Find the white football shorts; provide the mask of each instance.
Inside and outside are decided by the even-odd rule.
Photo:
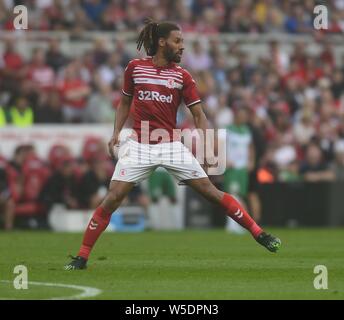
[[[118,160],[111,180],[116,180],[137,183],[149,177],[149,176],[157,167],[164,167],[178,182],[178,184],[183,184],[183,181],[188,180],[208,177],[198,161],[184,144],[178,141],[168,143],[150,144],[145,144],[139,143],[131,139],[129,139],[119,146],[117,156]]]

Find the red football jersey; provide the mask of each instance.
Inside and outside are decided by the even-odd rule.
[[[151,58],[143,58],[130,61],[124,73],[123,94],[129,96],[133,96],[133,107],[135,108],[133,114],[134,123],[133,128],[137,132],[139,142],[153,144],[161,141],[153,141],[144,139],[143,135],[150,137],[151,132],[156,129],[165,129],[169,135],[169,141],[173,141],[173,131],[176,127],[176,117],[178,108],[183,100],[187,108],[198,103],[201,101],[197,91],[195,82],[189,72],[174,63],[161,67],[155,66]],[[144,134],[148,132],[141,132],[141,125],[142,121],[149,121],[147,128],[149,130],[149,136]],[[164,143],[167,140],[163,139]]]

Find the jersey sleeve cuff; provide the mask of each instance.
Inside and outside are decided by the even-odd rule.
[[[197,100],[197,101],[192,102],[186,105],[187,108],[188,106],[188,108],[196,104],[201,102],[201,100]]]
[[[123,90],[122,89],[122,93],[127,96],[132,97],[133,95],[128,93]]]

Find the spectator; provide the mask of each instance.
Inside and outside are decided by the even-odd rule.
[[[24,165],[28,158],[34,153],[34,148],[30,145],[20,145],[16,147],[14,153],[13,158],[8,164],[7,168],[6,168],[9,185],[10,194],[15,204],[19,204],[23,200],[25,191],[24,188],[25,179],[24,178]]]
[[[261,162],[261,160],[266,150],[266,143],[264,135],[264,122],[257,114],[254,110],[250,110],[249,115],[249,121],[248,125],[252,136],[252,140],[254,151],[254,165],[253,169],[249,172],[248,195],[247,194],[248,205],[251,210],[253,216],[256,221],[260,221],[261,217],[261,203],[259,193],[258,172]]]
[[[57,203],[65,205],[69,209],[74,209],[79,208],[78,195],[78,186],[74,175],[73,168],[74,164],[72,158],[66,156],[60,160],[60,164],[58,166],[56,170],[47,181],[44,186],[41,193],[40,197],[40,201],[44,204],[48,213],[54,204]]]
[[[335,179],[338,181],[344,181],[344,140],[342,139],[336,142],[334,147],[335,157],[335,161],[332,167],[333,173],[334,171]]]
[[[106,88],[101,88],[97,91],[94,91],[91,95],[88,101],[87,106],[83,115],[84,122],[93,123],[113,123],[115,118],[115,110],[113,106],[112,97],[112,92],[106,91]]]
[[[321,53],[320,54],[320,59],[323,64],[331,64],[329,65],[333,68],[335,65],[335,60],[332,46],[331,45],[329,42],[325,42],[323,46],[323,49]]]
[[[23,57],[16,51],[14,41],[13,39],[6,39],[4,44],[5,44],[4,52],[1,58],[3,65],[0,71],[0,76],[5,80],[0,82],[1,86],[0,86],[3,90],[7,90],[11,92],[16,92],[18,89],[18,81],[23,77],[23,73],[22,69],[24,65]]]
[[[10,167],[14,169],[20,174],[22,167],[23,164],[27,158],[29,154],[32,150],[32,146],[28,145],[20,145],[15,148],[13,158],[9,163]]]
[[[106,86],[110,86],[116,79],[122,76],[124,69],[121,67],[120,62],[120,56],[116,53],[112,53],[108,58],[107,63],[102,66],[99,69],[98,73],[100,85]]]
[[[0,158],[0,211],[3,215],[4,222],[3,223],[4,229],[8,231],[13,229],[14,224],[15,212],[15,205],[13,199],[12,199],[6,171],[6,167],[7,165],[5,160],[1,157]]]
[[[98,67],[105,63],[108,59],[109,55],[106,38],[97,38],[94,43],[93,52],[92,50],[93,59],[93,63]]]
[[[115,51],[121,59],[120,64],[123,67],[121,68],[126,68],[127,65],[132,58],[132,56],[128,50],[127,49],[125,40],[121,38],[119,38],[116,40],[115,47]]]
[[[257,180],[259,184],[272,183],[277,182],[278,176],[278,172],[273,158],[274,156],[274,151],[272,147],[268,147],[266,152],[262,158],[260,166],[258,170],[257,171]]]
[[[63,77],[58,86],[61,96],[63,105],[63,109],[64,119],[68,122],[82,122],[83,112],[84,108],[86,107],[87,99],[90,93],[90,88],[87,83],[83,81],[77,73],[76,69],[76,65],[73,63],[71,63],[65,68]]]
[[[30,10],[29,23],[30,29],[37,30],[72,30],[73,34],[82,35],[85,30],[105,30],[128,31],[137,30],[144,17],[150,16],[159,20],[177,20],[185,32],[197,32],[205,34],[215,34],[219,32],[264,33],[286,32],[291,33],[313,33],[313,18],[314,1],[295,2],[274,0],[264,1],[183,1],[148,1],[98,0],[70,1],[24,1]],[[14,30],[13,21],[13,6],[20,2],[9,0],[0,2],[0,25],[5,30]],[[342,1],[334,1],[330,6],[333,10],[326,33],[338,33],[343,31],[342,21],[343,11],[342,5],[337,5]]]
[[[216,82],[216,87],[219,92],[227,93],[229,90],[229,85],[227,81],[227,71],[226,61],[225,57],[221,55],[217,55],[214,59],[214,62],[211,70],[212,74],[213,77]]]
[[[308,57],[306,50],[306,43],[302,41],[298,41],[297,43],[296,41],[294,48],[293,47],[293,52],[291,55],[291,59],[289,60],[296,62],[296,64],[300,67],[306,64],[306,61]]]
[[[336,69],[332,77],[331,91],[336,103],[337,106],[340,102],[340,98],[343,96],[344,92],[344,76],[342,71],[338,69]]]
[[[106,9],[103,13],[101,19],[101,26],[103,30],[105,30],[114,31],[114,30],[118,31],[122,30],[126,28],[124,18],[125,20],[126,14],[126,13],[124,9],[121,4],[121,1],[115,0],[111,0],[113,1],[109,1],[109,3]]]
[[[316,131],[315,132],[314,122],[312,118],[312,114],[306,110],[301,114],[301,118],[299,122],[298,120],[294,126],[294,135],[297,143],[301,145],[302,146],[304,146],[310,142],[311,138],[315,135]]]
[[[171,203],[176,203],[176,191],[175,184],[171,176],[164,169],[158,168],[151,174],[148,181],[150,198],[153,203],[158,202],[163,196],[167,196],[167,197]]]
[[[278,42],[276,41],[271,41],[269,45],[270,51],[269,53],[275,70],[279,73],[277,74],[283,75],[287,72],[289,64],[289,57],[285,50],[281,49]]]
[[[11,107],[9,111],[10,123],[18,127],[24,127],[31,126],[34,122],[34,114],[33,110],[29,104],[29,103],[28,99],[24,96],[19,96],[16,100],[16,101],[15,105]]]
[[[67,63],[67,59],[65,55],[61,52],[60,48],[60,44],[58,40],[54,39],[52,39],[49,43],[49,47],[45,54],[45,57],[47,65],[51,67],[54,71],[56,73]]]
[[[41,90],[48,90],[53,88],[55,84],[55,72],[50,66],[46,64],[45,53],[43,49],[39,48],[35,48],[33,51],[32,58],[30,64],[25,68],[26,78],[28,85],[31,89],[31,91],[37,92],[38,95]]]
[[[300,173],[303,177],[303,179],[307,182],[333,181],[335,178],[334,172],[324,160],[322,151],[318,145],[314,143],[310,143],[306,149],[305,159],[300,168]]]
[[[42,1],[37,1],[37,5],[38,9],[43,11],[48,20],[49,20],[50,28],[54,30],[62,29],[63,27],[63,19],[64,21],[63,13],[64,7],[61,1],[55,0],[44,0]]]
[[[216,128],[224,128],[232,124],[233,120],[233,113],[232,109],[228,106],[227,101],[227,95],[225,94],[220,94],[218,100],[218,106],[216,111],[215,120],[215,124]]]
[[[3,59],[5,64],[5,68],[6,68],[10,71],[17,71],[23,66],[24,62],[22,56],[18,53],[17,52],[15,48],[14,40],[10,38],[9,38],[5,40],[5,48],[3,56]],[[15,75],[14,73],[11,74]]]
[[[227,168],[224,174],[224,185],[223,190],[232,194],[245,201],[247,200],[249,176],[249,174],[254,168],[254,145],[253,145],[251,132],[247,124],[249,119],[249,109],[245,106],[239,106],[235,109],[234,118],[234,123],[228,126],[226,131],[227,131],[226,137],[227,143],[226,145],[227,149]],[[234,223],[228,219],[228,229],[235,232],[241,230],[236,223]]]
[[[98,156],[91,160],[90,168],[81,179],[80,184],[80,203],[82,207],[87,208],[96,208],[106,195],[107,189],[110,182],[111,174],[109,168],[109,159],[104,156]]]
[[[83,9],[86,13],[87,17],[95,23],[100,23],[101,21],[101,17],[104,11],[106,10],[107,2],[106,0],[86,0],[84,1],[83,2]]]
[[[306,13],[303,8],[301,4],[295,4],[290,7],[290,11],[285,21],[285,29],[290,33],[303,33],[310,32],[310,31],[312,27],[311,15],[307,14]]]
[[[8,121],[8,114],[6,109],[1,106],[0,107],[0,128],[6,126]]]
[[[187,55],[185,59],[185,65],[192,71],[201,71],[206,70],[210,68],[212,63],[209,55],[205,50],[202,45],[199,41],[194,41],[192,45],[192,51],[186,54]]]
[[[25,62],[25,52],[17,52],[15,45],[22,49],[22,40],[4,39],[4,53],[0,57],[0,127],[11,122],[11,108],[17,106],[16,98],[26,96],[26,105],[33,109],[33,122],[38,123],[93,122],[100,123],[112,122],[121,94],[123,69],[135,53],[132,42],[121,36],[113,44],[104,37],[97,38],[90,50],[86,40],[91,34],[85,35],[84,30],[102,30],[113,26],[124,35],[127,30],[136,30],[146,14],[171,17],[179,21],[186,28],[183,32],[215,33],[219,31],[233,31],[270,33],[276,31],[301,33],[314,31],[308,28],[310,2],[299,2],[296,7],[285,1],[280,2],[276,0],[233,2],[225,4],[221,1],[161,2],[154,0],[144,2],[140,1],[68,1],[30,1],[31,19],[37,19],[44,14],[49,18],[30,25],[31,29],[68,30],[71,39],[78,38],[86,41],[77,46],[78,51],[72,52],[67,41],[39,39],[39,48],[35,49],[31,61]],[[246,40],[227,43],[215,37],[199,39],[197,35],[190,52],[186,52],[185,63],[191,65],[207,115],[212,126],[219,129],[232,123],[232,109],[239,105],[248,105],[254,112],[254,118],[251,122],[251,132],[255,140],[254,122],[258,122],[259,142],[262,146],[257,162],[260,181],[286,181],[292,179],[309,144],[316,140],[323,152],[323,162],[330,166],[336,159],[335,144],[344,134],[344,127],[340,120],[344,110],[343,77],[343,61],[339,60],[340,47],[329,38],[319,37],[310,46],[308,41],[287,42],[282,44],[279,40],[266,43],[262,56],[253,50],[247,50]],[[0,14],[3,28],[11,29],[10,16],[13,1],[6,1]],[[190,127],[189,113],[181,107],[178,113],[178,122],[183,127]],[[62,45],[73,58],[72,62],[61,52]],[[343,8],[339,5],[337,19],[343,15]],[[18,110],[19,119],[30,119]],[[327,32],[336,32],[334,27]],[[43,49],[46,43],[49,49]]]
[[[61,107],[61,99],[59,93],[56,91],[52,91],[41,95],[40,100],[35,110],[34,115],[35,123],[63,123],[63,113]]]
[[[286,166],[279,171],[278,181],[283,182],[289,183],[292,182],[296,182],[301,181],[301,177],[299,173],[299,164],[297,160],[295,159]]]

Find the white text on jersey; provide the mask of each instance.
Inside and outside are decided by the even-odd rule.
[[[172,94],[168,95],[168,96],[160,94],[159,92],[155,91],[145,91],[139,90],[138,93],[139,94],[138,97],[139,100],[154,101],[170,103],[172,102]]]

